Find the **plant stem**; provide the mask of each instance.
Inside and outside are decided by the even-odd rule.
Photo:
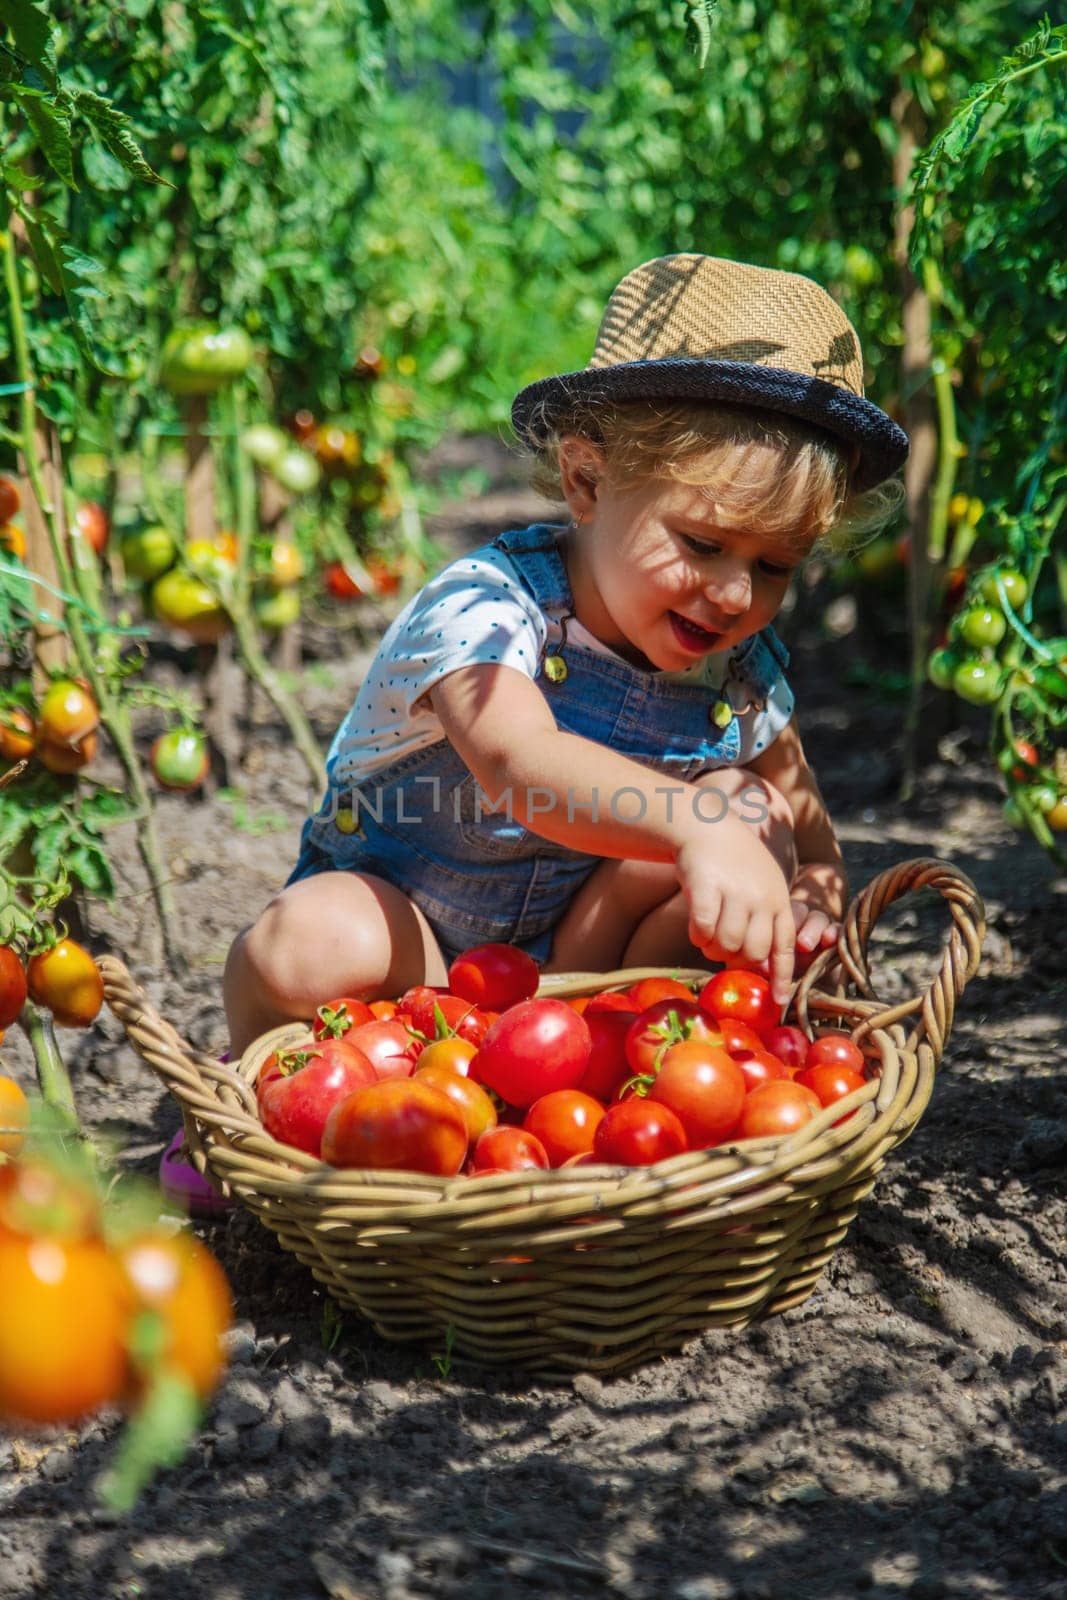
[[[79,1122],[68,1071],[60,1053],[49,1013],[31,1002],[26,1002],[18,1021],[29,1041],[34,1055],[41,1092],[45,1103],[54,1109],[70,1124],[72,1131],[78,1130]]]
[[[247,609],[237,603],[231,613],[238,652],[248,673],[263,690],[281,714],[291,733],[297,749],[304,760],[311,778],[320,790],[326,786],[325,762],[306,716],[285,688],[262,652],[254,625]]]

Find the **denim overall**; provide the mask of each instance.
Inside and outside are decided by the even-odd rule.
[[[542,963],[550,953],[554,929],[578,889],[603,858],[549,840],[514,821],[504,800],[495,810],[448,740],[440,740],[370,774],[359,788],[340,788],[332,778],[322,808],[304,825],[299,858],[289,883],[332,869],[378,874],[405,892],[423,911],[448,961],[470,945],[490,941],[516,944]],[[769,627],[733,651],[726,682],[718,696],[706,686],[680,682],[566,641],[566,619],[573,616],[573,602],[554,527],[536,525],[501,534],[492,544],[511,559],[524,586],[549,620],[563,624],[563,642],[545,647],[536,680],[560,729],[605,745],[679,784],[736,762],[740,748],[739,713],[763,703],[788,661],[788,653]],[[601,814],[634,817],[640,794],[635,790],[597,797]],[[737,709],[724,728],[716,725],[712,709],[724,700]]]

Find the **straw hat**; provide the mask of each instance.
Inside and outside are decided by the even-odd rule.
[[[803,418],[853,447],[852,488],[871,488],[901,468],[909,449],[907,435],[879,408],[864,398],[862,356],[856,332],[832,296],[811,280],[798,274],[696,254],[680,254],[651,260],[629,273],[611,295],[589,364],[584,370],[543,379],[524,387],[513,402],[512,419],[517,432],[535,447],[574,400],[695,399],[758,406]]]

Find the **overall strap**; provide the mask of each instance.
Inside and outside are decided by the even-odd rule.
[[[512,560],[522,583],[541,610],[549,615],[568,615],[573,613],[573,600],[565,567],[556,542],[557,529],[548,524],[535,524],[523,529],[506,531],[492,541],[493,547],[502,551]]]

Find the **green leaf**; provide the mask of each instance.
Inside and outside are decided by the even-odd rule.
[[[82,841],[74,845],[64,857],[64,863],[72,880],[81,885],[88,894],[110,900],[114,895],[114,882],[107,858],[101,846],[84,836]]]
[[[68,96],[61,91],[54,99],[49,99],[37,91],[20,85],[13,88],[13,99],[20,104],[31,127],[36,135],[39,148],[52,169],[66,186],[76,191],[78,187],[74,179],[70,131],[71,119]]]
[[[29,0],[0,0],[0,27],[5,26],[11,30],[17,52],[37,69],[44,81],[52,88],[56,82],[56,66],[51,21],[40,7]]]
[[[74,109],[88,120],[98,136],[110,152],[129,173],[148,182],[174,187],[149,165],[132,133],[130,119],[100,95],[85,89],[77,89],[72,96]]]

